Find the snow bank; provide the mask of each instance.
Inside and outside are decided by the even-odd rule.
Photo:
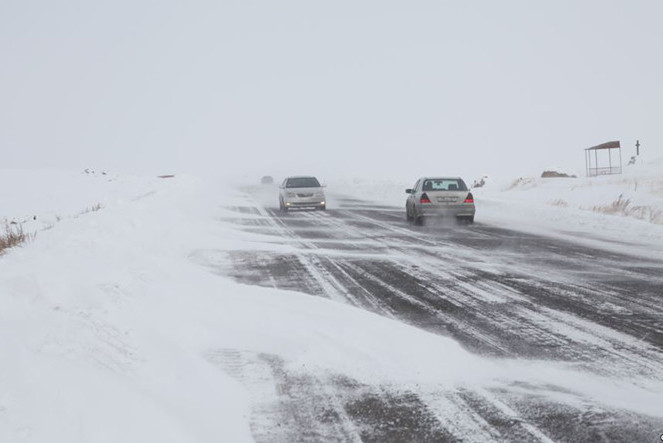
[[[94,210],[97,206],[120,202],[138,197],[152,190],[155,183],[160,180],[156,177],[148,178],[93,171],[31,170],[0,170],[0,222],[13,222],[22,224],[25,231],[34,232],[51,227],[64,218],[70,218]]]
[[[15,189],[30,189],[27,193],[14,192],[16,207],[56,214],[75,213],[89,202],[105,202],[101,210],[61,219],[52,229],[40,231],[35,241],[0,256],[0,441],[52,441],[73,442],[218,441],[221,435],[232,441],[250,440],[246,418],[248,407],[243,390],[232,379],[209,365],[198,350],[177,339],[180,328],[186,328],[187,316],[159,315],[163,300],[173,297],[191,301],[191,286],[186,273],[185,235],[179,241],[176,232],[189,230],[184,218],[170,206],[185,190],[195,188],[195,181],[175,183],[148,179],[119,179],[113,182],[96,182],[79,194],[81,183],[91,178],[74,175],[29,173],[30,183],[23,183]],[[69,183],[58,183],[63,209],[32,193],[47,192],[54,177]]]
[[[621,252],[653,257],[663,257],[663,159],[652,162],[626,166],[622,175],[603,176],[590,178],[541,178],[537,177],[521,178],[509,181],[497,180],[485,187],[474,191],[481,208],[482,221],[548,235],[554,235]]]

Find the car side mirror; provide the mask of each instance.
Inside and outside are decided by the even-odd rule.
[[[409,188],[404,191],[409,194],[413,194],[414,192],[414,190]]]

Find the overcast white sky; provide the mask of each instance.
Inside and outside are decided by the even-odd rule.
[[[663,156],[663,1],[276,1],[62,1],[0,0],[0,167],[38,167],[93,168],[136,172],[216,170],[259,174],[316,173],[324,175],[455,174],[539,173],[542,168],[554,165],[584,170],[583,148],[617,138],[626,146],[624,156],[632,155],[637,137],[650,157]]]

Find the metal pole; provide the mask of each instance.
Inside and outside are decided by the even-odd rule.
[[[611,150],[613,149],[608,149],[609,155],[609,165],[610,173],[612,173],[611,156]]]
[[[596,174],[594,175],[598,175],[598,157],[597,153],[598,151],[599,150],[595,149],[595,170]]]
[[[620,161],[619,172],[621,175],[622,171],[622,161],[621,146],[619,149],[619,157]]]

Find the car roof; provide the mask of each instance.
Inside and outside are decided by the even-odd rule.
[[[421,177],[420,180],[437,179],[449,179],[462,180],[462,178],[458,176],[428,176],[424,177]]]
[[[286,179],[297,178],[317,178],[314,176],[290,176],[286,177]]]

